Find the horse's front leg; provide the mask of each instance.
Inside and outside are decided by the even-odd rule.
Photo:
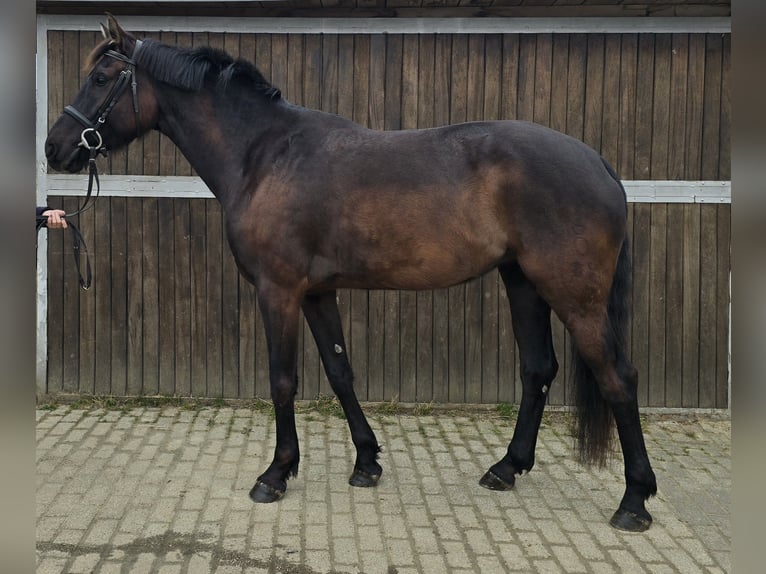
[[[357,451],[357,458],[349,482],[352,486],[367,487],[376,486],[383,470],[376,460],[380,449],[376,437],[364,415],[353,388],[354,376],[349,362],[336,300],[336,291],[306,296],[303,303],[304,314],[317,344],[327,377],[340,403],[348,422],[353,442]]]
[[[258,289],[258,300],[266,333],[269,358],[270,391],[275,410],[276,428],[276,444],[273,461],[251,489],[250,496],[253,501],[266,503],[276,501],[284,495],[287,479],[297,474],[299,461],[299,448],[295,422],[294,399],[297,389],[296,367],[299,320],[299,312],[302,294],[294,293],[268,285],[259,284]]]

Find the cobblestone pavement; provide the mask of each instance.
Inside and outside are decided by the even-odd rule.
[[[184,409],[180,407],[82,410],[63,406],[37,412],[37,571],[41,573],[175,573],[184,572],[309,574],[334,572],[393,573],[608,572],[730,572],[730,420],[712,416],[681,417],[650,415],[645,422],[648,450],[658,477],[659,494],[647,504],[655,523],[645,534],[624,534],[606,524],[624,491],[620,455],[605,469],[588,469],[574,463],[568,427],[562,416],[547,416],[540,433],[535,470],[519,479],[513,492],[493,492],[478,486],[478,478],[504,453],[512,431],[511,422],[493,414],[370,415],[370,421],[384,447],[381,459],[384,471],[379,487],[359,490],[346,484],[355,456],[345,421],[331,414],[309,411],[297,416],[302,455],[300,475],[289,482],[286,496],[277,504],[255,505],[248,498],[249,489],[271,459],[275,434],[270,413],[231,408]]]

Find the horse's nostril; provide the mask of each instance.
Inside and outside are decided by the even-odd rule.
[[[45,153],[47,158],[49,159],[53,158],[56,154],[56,147],[54,143],[52,141],[48,140],[45,144]]]

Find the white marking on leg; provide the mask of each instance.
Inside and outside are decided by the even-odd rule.
[[[547,385],[543,385],[542,389],[542,393],[545,394],[547,394],[549,387]]]
[[[338,344],[335,344],[334,347],[336,354],[341,354],[343,351],[342,347]]]

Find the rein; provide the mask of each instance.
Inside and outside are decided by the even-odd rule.
[[[136,40],[133,56],[128,57],[114,50],[106,50],[102,56],[108,56],[126,63],[126,68],[121,71],[114,85],[105,99],[94,115],[94,121],[71,105],[65,106],[64,112],[73,118],[85,128],[81,131],[79,147],[89,150],[87,194],[84,201],[75,211],[64,215],[67,220],[92,208],[100,193],[100,185],[96,161],[97,155],[107,156],[108,152],[99,130],[127,88],[131,88],[135,118],[136,138],[140,137],[140,111],[138,101],[135,68],[135,58],[142,46],[142,40]],[[72,229],[73,251],[81,289],[89,290],[92,280],[91,266],[87,246],[78,228],[72,222],[67,221],[68,227]],[[84,278],[81,270],[81,252],[85,255],[86,273]],[[37,216],[37,228],[41,227],[46,218]],[[92,145],[88,140],[89,136],[96,137]],[[93,195],[94,182],[97,192]]]

